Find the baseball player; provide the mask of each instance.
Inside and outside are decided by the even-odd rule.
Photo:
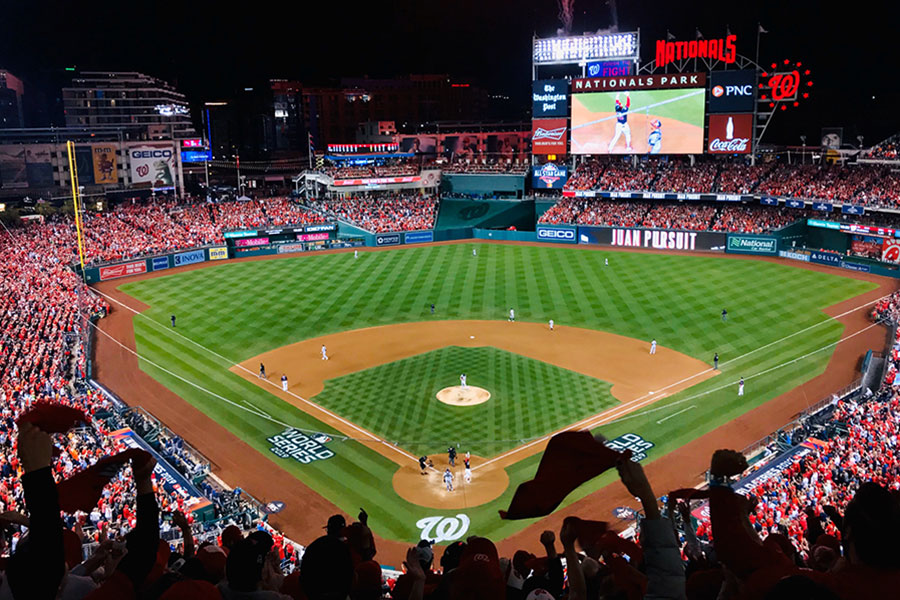
[[[727,321],[727,314],[728,314],[726,309],[723,309],[721,315],[722,321],[725,322]]]
[[[604,260],[605,262],[604,261],[605,266],[609,266],[608,258],[605,258]]]
[[[739,381],[738,388],[738,396],[740,397],[744,395],[744,380],[742,376]]]
[[[259,368],[259,378],[263,379],[267,378],[264,364],[261,361]]]
[[[434,314],[435,312],[435,306],[433,302],[430,306],[431,310],[431,314]]]
[[[175,325],[176,321],[176,317],[174,314],[170,316],[171,321],[171,325],[173,328],[177,325]]]
[[[452,446],[448,448],[448,458],[450,466],[455,466],[455,461],[457,454],[457,450]]]
[[[418,460],[421,475],[426,475],[427,473],[427,456],[423,455]]]
[[[321,348],[321,352],[322,360],[323,360],[327,361],[328,359],[326,346],[323,344]]]
[[[714,355],[714,370],[718,370],[718,366],[719,358],[717,351]]]
[[[464,480],[467,484],[471,482],[471,475],[470,456],[467,451],[464,461],[464,467],[465,465],[464,474]]]
[[[466,374],[461,374],[460,377],[460,385],[462,389],[467,389],[467,378]]]
[[[354,258],[357,259],[358,259],[358,250],[354,250]]]
[[[453,492],[453,474],[448,467],[443,474],[443,480],[446,486],[448,492]]]
[[[651,130],[648,137],[649,154],[659,154],[661,149],[661,143],[662,137],[661,128],[662,122],[658,119],[652,119],[650,122]]]
[[[554,321],[555,320],[551,319],[549,321],[549,327],[550,331],[553,331],[554,329]]]
[[[655,355],[657,347],[657,343],[655,339],[651,340],[650,353],[651,355]]]
[[[473,257],[477,256],[477,253],[476,248],[473,248],[472,253]]]
[[[281,380],[282,388],[284,392],[288,392],[288,379],[286,375],[282,375]]]
[[[626,152],[632,152],[630,127],[627,121],[628,112],[630,108],[630,94],[626,91],[626,103],[623,105],[620,100],[620,94],[617,93],[615,99],[615,109],[616,117],[615,134],[608,147],[608,152],[611,153],[620,136],[624,133],[626,144]]]
[[[508,321],[510,322],[514,322],[515,320],[515,316],[514,309],[510,307]]]

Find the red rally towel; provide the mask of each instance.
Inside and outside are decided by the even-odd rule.
[[[565,497],[579,486],[614,466],[621,457],[630,456],[629,451],[623,454],[610,449],[596,439],[587,431],[561,433],[554,436],[547,445],[538,468],[535,478],[519,485],[507,511],[499,511],[501,518],[511,520],[546,516],[556,509]]]
[[[142,464],[153,457],[147,452],[140,449],[129,449],[113,456],[103,458],[95,464],[58,483],[57,487],[60,509],[65,512],[70,513],[79,510],[89,513],[99,501],[103,489],[125,464],[131,459],[136,464]]]
[[[90,420],[84,412],[76,408],[48,402],[38,402],[32,408],[20,416],[17,423],[28,422],[45,432],[50,434],[63,433],[73,428],[76,424],[84,422],[89,424]]]

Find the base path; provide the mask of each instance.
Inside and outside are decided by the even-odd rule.
[[[552,332],[545,324],[500,321],[456,320],[416,322],[359,329],[305,340],[261,354],[232,367],[231,371],[274,394],[347,435],[356,439],[368,437],[380,443],[378,436],[344,420],[309,400],[323,390],[325,381],[449,346],[474,347],[488,346],[520,355],[611,383],[611,394],[623,403],[650,396],[661,398],[692,386],[718,373],[701,361],[660,345],[652,356],[649,342],[601,331],[557,325]],[[406,466],[416,458],[385,444],[377,443],[369,446],[401,466]],[[501,467],[514,463],[542,450],[546,442],[533,444],[507,461],[497,461]],[[260,362],[266,365],[268,380],[262,380],[257,375]],[[288,378],[289,390],[285,393],[278,384],[283,373]],[[325,344],[330,360],[321,360],[321,348]]]

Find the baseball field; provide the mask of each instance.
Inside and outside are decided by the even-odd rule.
[[[381,251],[324,253],[284,259],[237,262],[100,286],[118,300],[98,350],[99,379],[133,403],[145,405],[207,454],[226,478],[250,464],[239,482],[262,501],[284,501],[286,510],[272,519],[301,542],[309,542],[323,526],[322,513],[337,508],[352,515],[364,506],[380,539],[411,543],[426,534],[444,541],[475,533],[500,541],[532,525],[534,521],[501,521],[496,510],[506,507],[517,485],[533,476],[548,434],[568,428],[588,428],[632,449],[648,464],[673,457],[690,443],[824,373],[837,347],[871,328],[864,324],[865,304],[881,294],[873,281],[766,260],[590,250],[579,247],[480,243],[452,243]],[[458,386],[460,374],[491,397],[480,404],[454,405],[437,400],[440,391]],[[446,492],[440,480],[450,445],[459,449],[454,492]],[[577,502],[615,480],[609,472],[572,493],[563,506]],[[165,388],[126,370],[127,354],[136,349],[140,369]],[[472,480],[464,482],[460,457],[472,453]],[[416,459],[426,454],[435,465],[422,476]],[[110,340],[125,337],[124,322],[133,329],[134,343]],[[694,485],[699,472],[672,473]],[[737,380],[745,378],[746,395],[737,397]],[[856,319],[853,332],[844,331],[850,313]],[[265,363],[267,379],[258,378],[259,363]],[[712,370],[713,353],[720,355],[719,370]],[[649,354],[653,338],[660,344],[656,355]],[[509,308],[515,309],[516,322],[508,322]]]

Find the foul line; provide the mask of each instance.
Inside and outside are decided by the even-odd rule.
[[[370,432],[345,419],[323,407],[288,390],[286,393],[294,398],[363,434],[369,439],[362,441],[373,441],[384,445],[414,462],[418,462],[417,458],[396,446],[376,436]],[[220,358],[229,364],[251,375],[256,376],[252,371],[213,350],[150,318],[115,298],[98,290],[94,289],[95,292],[169,333],[174,334],[209,353]],[[116,340],[113,340],[121,346],[147,362],[171,374],[171,372],[142,357]],[[234,403],[195,384],[190,384],[232,404]],[[283,391],[277,383],[264,379],[266,383],[279,390]],[[187,383],[191,383],[178,376],[174,375]],[[282,424],[287,427],[294,427],[290,425]],[[104,332],[107,337],[113,338]],[[281,423],[273,419],[273,422]]]
[[[696,408],[696,405],[692,405],[664,418],[660,420],[657,420],[657,424],[661,424],[666,421],[674,417]]]

